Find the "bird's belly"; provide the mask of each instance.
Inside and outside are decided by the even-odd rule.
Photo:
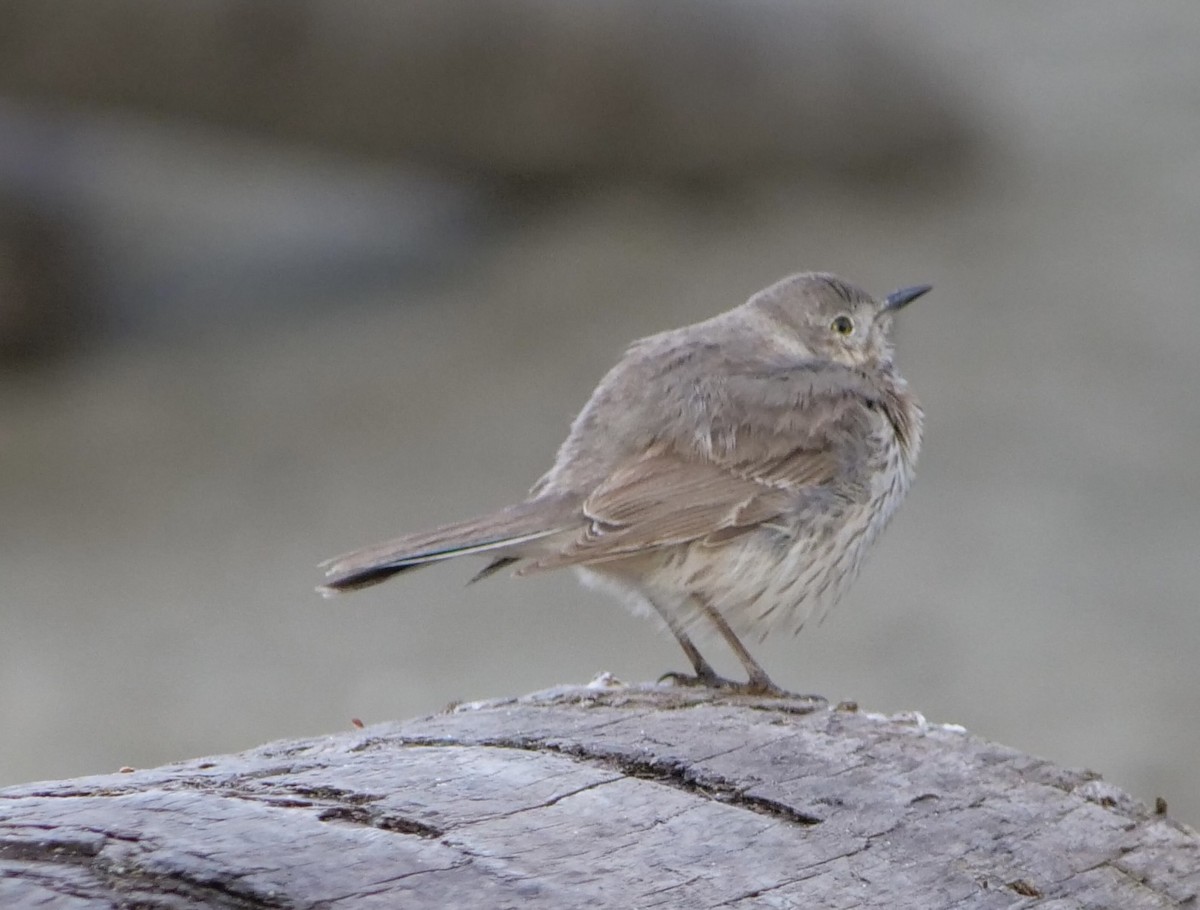
[[[774,630],[798,631],[811,616],[820,616],[837,602],[858,573],[864,556],[891,518],[911,483],[911,474],[893,461],[894,469],[877,471],[864,502],[844,503],[835,509],[820,511],[805,510],[712,548],[699,543],[688,545],[682,564],[693,590],[718,608],[736,632],[762,637]]]
[[[738,536],[710,545],[700,541],[645,552],[629,558],[577,568],[584,582],[619,595],[638,613],[653,616],[669,611],[690,632],[708,635],[714,627],[695,606],[697,597],[717,608],[737,634],[760,638],[775,630],[798,631],[812,615],[821,615],[836,602],[857,574],[868,548],[889,521],[910,486],[912,470],[900,460],[897,446],[884,447],[877,470],[870,472],[872,480],[861,501],[844,501],[823,507],[808,506]]]

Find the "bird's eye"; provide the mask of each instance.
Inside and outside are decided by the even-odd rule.
[[[847,315],[839,315],[831,322],[831,329],[836,333],[845,336],[852,334],[854,330],[854,323]]]

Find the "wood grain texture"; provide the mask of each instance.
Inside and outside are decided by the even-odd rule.
[[[21,786],[0,791],[0,907],[107,908],[527,907],[1124,908],[1200,907],[1200,841],[1195,832],[1135,801],[1089,772],[1071,771],[914,715],[889,718],[804,700],[729,698],[707,691],[595,684],[467,705],[426,718],[141,771]]]

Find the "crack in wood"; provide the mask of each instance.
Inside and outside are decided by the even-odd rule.
[[[363,826],[400,834],[407,834],[429,839],[439,839],[445,835],[445,831],[420,821],[392,813],[369,809],[360,806],[337,805],[324,808],[317,816],[318,820],[325,822],[339,822]]]
[[[854,848],[846,850],[804,867],[802,874],[787,878],[769,886],[754,889],[732,897],[714,906],[714,910],[718,907],[731,907],[748,900],[754,900],[763,896],[820,876],[827,868],[848,858],[862,853],[870,849],[872,838],[864,838]]]
[[[276,900],[251,893],[232,882],[207,881],[178,874],[152,873],[140,868],[132,874],[129,869],[118,875],[99,874],[111,890],[112,895],[119,899],[121,908],[159,908],[173,906],[163,899],[168,895],[186,902],[214,910],[288,910],[296,906],[290,900]]]
[[[822,824],[824,819],[766,797],[748,795],[745,788],[716,775],[705,775],[681,761],[668,760],[640,759],[618,753],[594,752],[579,744],[562,745],[535,738],[516,737],[512,738],[499,737],[480,740],[470,744],[475,745],[561,755],[595,766],[618,772],[627,777],[652,781],[685,792],[701,795],[730,806],[754,812],[806,827]],[[408,739],[407,745],[430,745],[426,740]]]
[[[314,787],[285,784],[271,789],[273,793],[282,793],[291,794],[315,802],[331,802],[347,806],[362,806],[377,802],[383,799],[383,795],[356,792],[342,788],[328,786]]]
[[[464,855],[464,859],[460,861],[441,866],[415,870],[380,880],[371,888],[346,893],[323,899],[318,906],[327,907],[347,901],[359,901],[372,896],[391,893],[391,886],[398,882],[426,875],[447,873],[471,865],[474,861],[472,857]]]
[[[66,838],[55,840],[11,839],[0,839],[0,859],[6,860],[44,862],[59,864],[74,861],[85,865],[98,855],[105,845],[100,838],[81,840]]]
[[[381,809],[368,808],[386,798],[381,794],[359,793],[342,788],[328,786],[314,787],[283,784],[272,787],[267,793],[251,792],[234,789],[236,784],[211,791],[214,795],[260,803],[276,808],[319,809],[317,817],[319,821],[352,824],[400,834],[409,834],[428,839],[437,839],[444,836],[445,831],[424,822]]]
[[[166,874],[149,871],[127,856],[118,861],[105,857],[102,852],[107,844],[98,837],[94,841],[85,844],[62,839],[51,844],[18,844],[11,841],[0,846],[0,858],[38,863],[51,871],[73,866],[91,875],[91,885],[65,878],[58,871],[40,875],[32,870],[25,878],[40,883],[47,892],[88,901],[107,901],[116,897],[121,908],[160,908],[177,905],[174,899],[216,910],[284,910],[291,904],[262,897],[237,887],[235,878],[229,882],[206,880],[179,874]]]
[[[599,781],[595,781],[556,795],[540,803],[534,805],[522,806],[508,812],[494,813],[459,823],[454,829],[465,828],[475,825],[483,824],[506,818],[511,818],[527,812],[540,810],[552,807],[566,799],[613,783],[622,779],[621,775]]]

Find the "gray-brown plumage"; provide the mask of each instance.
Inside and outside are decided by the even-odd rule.
[[[484,554],[492,560],[477,578],[511,565],[519,575],[571,565],[589,582],[615,591],[641,611],[658,616],[679,640],[696,673],[685,679],[709,685],[734,685],[718,677],[691,640],[697,627],[719,632],[748,670],[747,692],[779,692],[736,635],[799,627],[815,608],[831,605],[855,574],[867,547],[883,528],[910,486],[921,440],[922,410],[893,365],[892,316],[930,287],[909,287],[877,300],[831,274],[805,273],[786,278],[713,319],[636,341],[600,383],[575,421],[549,472],[537,482],[524,502],[477,518],[350,553],[326,563],[325,594],[370,586],[408,569],[460,555]]]

